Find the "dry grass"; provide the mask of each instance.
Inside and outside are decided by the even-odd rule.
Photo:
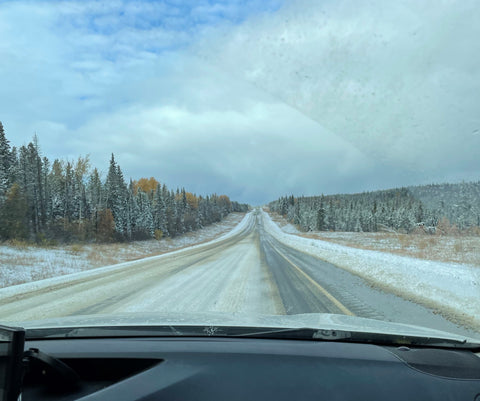
[[[23,240],[14,239],[6,242],[9,245],[19,249],[26,249],[32,245]]]
[[[263,210],[268,213],[271,219],[281,228],[289,224],[290,224],[284,217],[279,214],[275,212],[271,212],[269,208],[268,207],[264,207]]]
[[[20,255],[0,255],[0,266],[4,266],[8,264],[13,264],[27,266],[33,266],[36,264],[37,260],[36,258],[28,255],[22,254],[18,254]]]
[[[456,240],[455,244],[454,242],[454,251],[457,253],[463,253],[465,249],[463,241],[459,240]]]
[[[74,254],[80,254],[83,250],[83,246],[80,244],[74,244],[70,246],[70,252]]]
[[[92,267],[96,267],[110,265],[117,263],[119,259],[117,258],[112,255],[108,255],[107,256],[105,252],[99,252],[99,250],[94,247],[94,249],[89,250],[86,256],[90,266]]]
[[[161,254],[196,244],[206,242],[216,238],[231,230],[235,225],[239,223],[245,214],[241,213],[232,213],[220,223],[211,225],[202,230],[196,231],[174,239],[166,238],[159,240],[142,241],[127,243],[101,244],[78,244],[59,246],[53,246],[46,244],[39,246],[20,241],[16,241],[0,244],[0,288],[8,286],[81,271]]]
[[[404,256],[408,256],[422,259],[466,264],[480,266],[480,237],[475,235],[454,236],[444,235],[414,234],[402,234],[381,232],[377,233],[335,232],[309,232],[297,235],[307,238],[318,239],[356,248],[387,252]],[[271,218],[282,227],[289,223],[283,217],[275,213],[270,213]]]
[[[93,244],[83,247],[87,252],[86,256],[89,264],[92,268],[141,259],[147,257],[155,256],[190,246],[194,243],[199,244],[207,242],[219,237],[232,229],[235,225],[239,223],[245,214],[243,213],[231,213],[225,220],[220,223],[207,227],[206,230],[215,230],[201,238],[202,230],[187,233],[174,239],[167,237],[157,240],[141,241],[129,243],[97,244]]]

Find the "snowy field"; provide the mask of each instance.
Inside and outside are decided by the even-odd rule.
[[[195,231],[173,239],[167,238],[161,240],[139,241],[130,243],[104,244],[71,245],[51,247],[47,248],[43,247],[20,245],[15,246],[9,245],[0,245],[0,288],[18,284],[40,280],[47,278],[74,273],[100,267],[139,259],[162,254],[171,251],[212,240],[219,237],[228,232],[242,220],[244,213],[232,213],[220,223],[213,224],[201,230]]]
[[[326,232],[324,233],[314,233],[312,237],[353,247],[394,253],[400,255],[413,257],[423,259],[457,263],[480,266],[480,236],[455,236],[427,235],[398,234],[390,233],[364,233],[342,232]]]
[[[303,237],[323,240],[351,247],[387,252],[422,259],[466,264],[480,266],[480,236],[454,235],[449,236],[421,234],[407,234],[387,232],[332,232],[324,231],[302,232],[284,218],[276,213],[269,213],[272,220],[286,233],[299,235]]]
[[[472,265],[434,261],[402,256],[384,252],[354,248],[316,239],[303,237],[298,234],[290,234],[282,230],[271,218],[267,213],[263,212],[265,229],[281,242],[303,252],[308,253],[367,279],[373,285],[441,311],[461,324],[465,324],[476,327],[480,327],[480,267]]]

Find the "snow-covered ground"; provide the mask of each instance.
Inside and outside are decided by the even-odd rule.
[[[0,315],[3,320],[18,321],[79,314],[161,311],[207,311],[277,313],[283,306],[276,304],[276,298],[270,296],[270,286],[265,285],[268,276],[261,261],[258,247],[252,245],[254,238],[251,232],[256,220],[252,212],[247,214],[228,232],[211,240],[163,254],[104,267],[12,286],[0,289],[0,298],[12,301],[0,304]]]
[[[103,294],[109,299],[113,293],[125,294],[121,305],[112,304],[112,308],[126,307],[137,310],[136,299],[129,305],[128,292],[132,292],[133,278],[131,267],[139,271],[137,279],[139,290],[156,292],[152,286],[162,286],[161,294],[173,294],[181,281],[191,283],[190,278],[201,276],[205,287],[200,287],[196,293],[198,297],[204,299],[204,303],[198,302],[198,309],[246,311],[265,307],[262,313],[279,313],[275,303],[268,304],[269,295],[265,293],[257,300],[258,287],[254,280],[266,282],[259,267],[251,235],[246,243],[239,242],[234,253],[229,254],[228,245],[221,241],[251,227],[255,220],[251,212],[238,223],[243,216],[239,215],[217,226],[217,234],[198,232],[191,239],[178,238],[169,245],[170,251],[176,244],[177,250],[186,247],[194,253],[178,250],[164,255],[141,259],[141,256],[147,256],[145,243],[124,244],[118,249],[115,264],[123,259],[123,263],[92,270],[90,260],[79,249],[13,249],[9,247],[0,248],[1,278],[24,278],[27,283],[1,289],[1,297],[9,297],[54,286],[65,293],[66,305],[73,308],[72,313],[77,312],[78,307],[68,297],[72,295],[69,287],[63,288],[65,284],[82,286],[84,279],[93,277],[102,284],[91,290],[98,297]],[[402,296],[406,299],[431,307],[464,326],[480,327],[480,267],[466,265],[423,260],[376,251],[355,248],[283,232],[267,213],[263,213],[264,229],[283,243],[293,248],[320,258],[367,279],[374,286]],[[193,267],[198,261],[197,251],[206,248],[213,255],[204,261],[202,270]],[[190,266],[185,258],[192,258],[192,268],[175,275],[177,264]],[[164,262],[160,270],[143,268],[168,260],[171,266]],[[58,301],[57,295],[51,299],[51,309],[56,313]],[[159,252],[159,243],[152,241],[156,246],[149,250],[150,254]],[[211,242],[220,242],[220,247],[211,248]],[[161,304],[152,298],[149,302],[155,302],[157,308],[162,309]],[[3,260],[8,257],[12,265],[6,265]],[[39,279],[52,277],[41,281],[34,281],[35,273]],[[153,281],[148,274],[159,274]],[[123,278],[126,266],[129,273]],[[109,291],[109,284],[117,289]],[[43,308],[44,313],[49,313],[49,308]],[[44,258],[44,264],[39,263],[40,258]],[[60,276],[67,273],[74,273],[68,276]],[[179,305],[184,305],[181,300],[177,300]],[[116,274],[116,279],[112,280],[112,274]],[[198,244],[188,246],[187,242]],[[167,304],[174,308],[173,302]],[[123,253],[122,247],[128,247]],[[19,259],[15,265],[15,258]]]
[[[431,261],[396,255],[390,253],[354,248],[316,239],[307,238],[285,232],[275,223],[267,213],[263,212],[265,229],[279,241],[298,250],[313,255],[365,278],[376,286],[403,296],[408,299],[422,303],[455,317],[458,321],[470,323],[480,327],[480,270],[479,266]]]
[[[22,246],[0,245],[0,288],[83,271],[105,266],[139,259],[168,252],[212,240],[221,237],[226,233],[232,235],[229,231],[238,232],[242,227],[239,223],[245,214],[233,213],[219,223],[213,224],[203,229],[173,239],[167,238],[158,241],[154,240],[117,244],[95,244],[62,246],[45,248],[33,246]]]
[[[458,235],[459,236],[449,235],[407,234],[398,233],[372,232],[363,233],[359,232],[322,232],[301,233],[303,236],[315,238],[333,242],[353,247],[383,251],[423,259],[466,264],[480,266],[480,237],[476,236]]]
[[[283,231],[290,234],[300,234],[300,231],[292,224],[289,223],[285,225],[282,228]]]
[[[392,232],[359,232],[329,231],[315,231],[303,232],[284,218],[276,213],[269,213],[272,220],[285,232],[291,234],[297,234],[304,237],[323,240],[350,247],[373,250],[421,259],[452,263],[480,266],[480,236],[463,234],[455,235],[445,235],[409,234]]]

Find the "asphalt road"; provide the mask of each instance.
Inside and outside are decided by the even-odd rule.
[[[8,297],[0,297],[0,321],[22,321],[64,316],[137,312],[221,312],[267,314],[330,313],[345,314],[383,320],[414,324],[464,334],[468,333],[433,311],[397,296],[373,287],[361,278],[326,262],[283,245],[265,231],[261,213],[251,215],[250,220],[244,230],[227,239],[177,253],[147,260],[114,271],[98,272],[92,271],[92,275],[44,287],[38,290],[16,294]]]

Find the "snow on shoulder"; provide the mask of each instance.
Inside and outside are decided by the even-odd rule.
[[[249,212],[244,217],[234,228],[225,234],[217,238],[207,242],[203,242],[199,244],[188,246],[181,249],[169,252],[156,256],[147,257],[132,261],[125,262],[103,267],[63,275],[59,275],[36,281],[0,288],[0,298],[6,298],[16,296],[27,293],[42,290],[48,287],[69,284],[75,282],[81,281],[88,278],[100,277],[113,272],[131,267],[137,264],[152,260],[160,260],[163,258],[168,258],[194,249],[198,249],[212,245],[212,244],[224,241],[236,235],[240,235],[245,231],[249,230],[254,223],[254,217],[253,212]]]
[[[262,211],[265,230],[278,240],[286,245],[298,250],[312,255],[364,278],[380,288],[397,294],[406,298],[449,314],[459,321],[468,322],[480,327],[480,271],[478,267],[466,265],[425,260],[402,256],[376,251],[353,248],[320,240],[305,238],[282,231],[266,212]]]

